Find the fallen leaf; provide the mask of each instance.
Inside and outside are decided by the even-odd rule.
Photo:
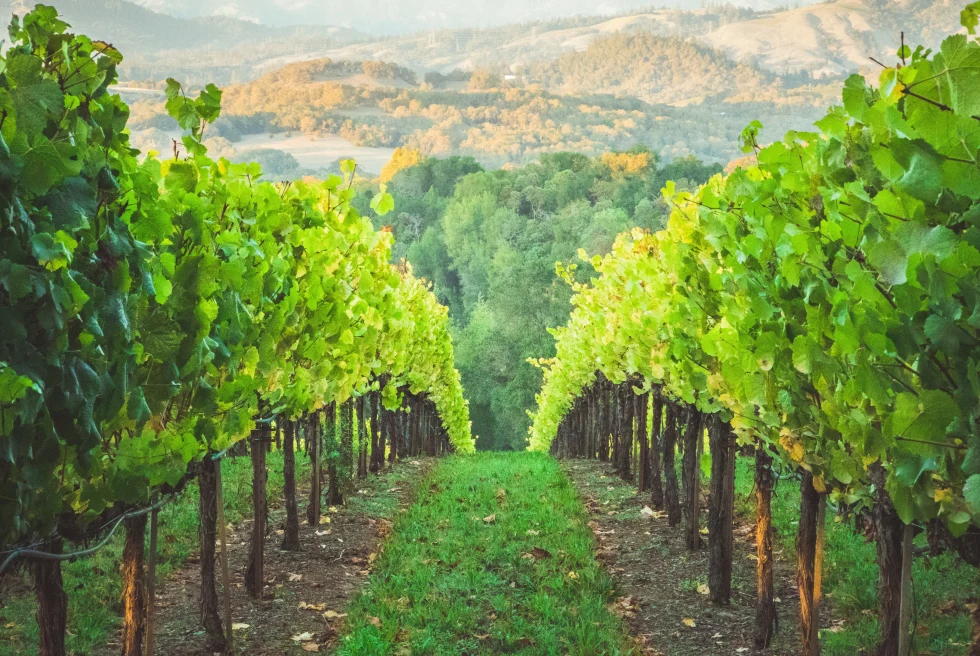
[[[303,650],[309,652],[319,652],[319,645],[314,642],[307,642],[302,645]]]
[[[686,626],[691,628],[695,628],[696,627],[696,623],[694,619],[692,618],[684,618],[683,620],[682,618],[682,623]]]
[[[529,536],[536,536],[540,535],[540,531],[530,529],[525,533]]]
[[[702,535],[707,535],[709,532],[707,528],[703,528],[699,530],[699,533]]]
[[[316,531],[315,534],[320,537],[331,534],[333,532],[329,529],[325,531]]]
[[[342,618],[347,616],[346,612],[342,614],[332,610],[328,610],[323,613],[324,618],[329,619],[337,619]]]
[[[289,582],[296,582],[301,580],[302,578],[302,574],[290,573],[289,572],[288,577]]]
[[[495,522],[496,516],[495,518],[495,514],[492,514],[488,516],[483,518],[484,522],[489,524]]]
[[[488,639],[490,636],[490,634],[477,634],[474,636],[477,640],[482,641]]]
[[[699,584],[697,587],[697,592],[702,595],[709,595],[710,591],[709,586],[705,584]]]
[[[233,623],[232,626],[232,630],[242,630],[247,629],[251,626],[250,625],[245,623]]]
[[[570,571],[567,576],[569,579],[573,580],[577,580],[579,579],[579,575],[574,571]]]
[[[542,548],[534,547],[531,553],[534,558],[539,560],[549,558],[553,555],[550,552]]]
[[[368,622],[372,625],[379,628],[381,627],[381,622],[379,618],[377,617],[373,617],[373,616],[368,618]]]
[[[311,610],[319,612],[325,610],[325,604],[322,603],[318,604],[310,604],[300,601],[297,608],[302,609]]]
[[[305,633],[298,634],[291,637],[291,640],[298,642],[308,642],[313,638],[313,634],[309,632],[303,632]]]
[[[319,521],[326,524],[331,523],[331,518],[327,515],[321,515]]]

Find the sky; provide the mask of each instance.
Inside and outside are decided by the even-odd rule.
[[[182,17],[209,15],[226,15],[270,25],[320,24],[341,25],[373,33],[393,33],[445,27],[479,27],[578,15],[615,14],[653,5],[690,9],[702,7],[705,0],[558,0],[360,0],[354,3],[347,0],[131,0],[155,11]],[[731,3],[758,9],[767,9],[788,4],[812,4],[815,0],[799,0],[794,3],[783,0],[727,0]]]

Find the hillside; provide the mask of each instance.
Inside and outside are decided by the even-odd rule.
[[[564,54],[585,50],[593,41],[622,33],[641,33],[697,39],[737,60],[779,73],[806,72],[817,78],[870,70],[870,57],[887,58],[893,56],[903,30],[909,42],[935,46],[943,35],[956,30],[962,2],[955,0],[834,0],[818,4],[804,3],[803,7],[773,11],[758,11],[728,6],[699,8],[691,10],[664,9],[640,11],[613,17],[578,17],[561,21],[508,25],[485,29],[437,29],[401,36],[354,43],[340,47],[293,53],[262,63],[257,70],[263,73],[291,62],[319,58],[363,60],[381,59],[420,70],[435,70],[445,73],[457,68],[468,70],[488,66],[510,69],[556,58]]]
[[[955,31],[962,2],[922,0],[839,0],[756,17],[737,23],[725,25],[703,36],[703,40],[741,61],[749,61],[778,72],[806,71],[815,76],[831,76],[873,68],[869,57],[892,59],[900,43],[900,33],[904,31],[909,42],[935,45],[940,35]]]
[[[701,102],[707,99],[725,100],[730,102],[763,101],[783,101],[799,85],[797,81],[785,79],[751,64],[734,61],[721,52],[705,45],[675,37],[658,37],[646,32],[636,33],[621,33],[592,42],[584,51],[569,53],[551,62],[529,67],[529,78],[553,92],[567,94],[604,93],[637,97],[648,102],[670,103],[685,102]],[[798,95],[797,103],[816,104],[830,99]]]

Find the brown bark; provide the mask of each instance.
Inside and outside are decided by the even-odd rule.
[[[34,589],[38,600],[36,618],[39,630],[39,656],[65,656],[65,639],[67,619],[67,597],[64,591],[60,560],[37,559],[30,565]],[[57,554],[62,553],[62,542],[58,540],[50,545],[49,552]]]
[[[902,541],[903,525],[885,489],[886,475],[881,463],[875,463],[869,469],[869,477],[875,488],[872,512],[876,535],[877,558],[879,571],[879,610],[878,615],[880,634],[876,650],[877,656],[899,656],[899,647],[901,588]]]
[[[666,425],[664,430],[663,451],[663,464],[665,488],[665,501],[669,526],[677,526],[681,521],[682,515],[676,471],[675,460],[676,446],[680,408],[675,403],[669,403],[667,407]]]
[[[145,534],[148,516],[142,515],[124,520],[125,532],[125,542],[122,557],[122,605],[123,609],[122,648],[121,652],[123,656],[142,656],[146,634],[147,616],[147,582],[144,568],[145,558]]]
[[[252,492],[253,514],[253,525],[245,575],[245,587],[251,597],[261,599],[264,586],[264,544],[268,518],[266,492],[268,474],[266,464],[267,426],[252,432],[252,447],[253,481]]]
[[[284,428],[283,447],[284,475],[284,491],[286,514],[286,519],[284,527],[284,536],[280,548],[286,551],[300,551],[298,508],[295,479],[295,453],[294,449],[295,435],[295,422],[286,420]]]
[[[664,510],[664,495],[662,475],[661,450],[661,438],[663,418],[663,400],[658,389],[652,394],[653,398],[652,418],[649,442],[650,446],[649,464],[650,470],[651,503],[656,510]]]
[[[366,395],[361,395],[357,400],[356,404],[358,444],[358,455],[357,474],[358,478],[365,478],[367,475],[367,441],[366,414]]]
[[[702,544],[699,521],[700,517],[700,459],[703,441],[702,420],[702,414],[692,407],[689,412],[687,425],[684,437],[683,475],[684,508],[686,521],[685,530],[685,543],[688,550],[695,551],[701,548]]]
[[[381,468],[383,461],[383,444],[380,439],[381,432],[380,427],[380,413],[379,409],[380,403],[380,392],[376,391],[371,393],[369,398],[370,402],[370,417],[371,449],[369,469],[370,473],[377,473]]]
[[[307,450],[311,463],[311,481],[309,501],[306,510],[306,518],[308,525],[315,526],[319,525],[321,495],[322,471],[322,446],[323,442],[317,412],[306,416],[303,426],[307,446]]]
[[[735,437],[729,425],[715,416],[710,421],[709,435],[711,455],[710,499],[708,516],[709,570],[708,577],[711,601],[719,605],[729,605],[731,596],[732,564],[733,552],[734,494]]]
[[[797,542],[797,583],[800,597],[802,656],[819,656],[819,641],[817,637],[819,626],[815,605],[815,566],[817,547],[817,525],[820,501],[820,496],[814,487],[812,473],[804,472],[801,484],[801,503]]]
[[[777,618],[774,600],[773,547],[774,536],[772,522],[771,502],[773,483],[772,458],[762,447],[756,451],[755,481],[756,511],[757,586],[755,642],[756,648],[761,650],[769,647],[775,630]]]
[[[636,438],[639,444],[638,458],[637,462],[638,486],[640,492],[646,492],[650,487],[650,454],[649,437],[647,428],[648,410],[650,398],[648,393],[636,395],[634,406],[636,433]]]
[[[219,605],[215,577],[215,548],[217,533],[217,501],[215,463],[209,456],[203,460],[199,483],[199,526],[201,574],[200,609],[202,623],[206,634],[206,649],[210,652],[223,652],[226,648],[226,641],[218,609]]]

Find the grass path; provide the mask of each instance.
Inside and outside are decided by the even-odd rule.
[[[584,507],[571,483],[551,457],[531,453],[495,454],[447,458],[428,476],[418,500],[395,524],[393,535],[360,598],[351,605],[348,634],[339,642],[338,655],[526,654],[613,655],[632,653],[622,622],[606,608],[612,597],[612,581],[595,561],[593,540]]]

